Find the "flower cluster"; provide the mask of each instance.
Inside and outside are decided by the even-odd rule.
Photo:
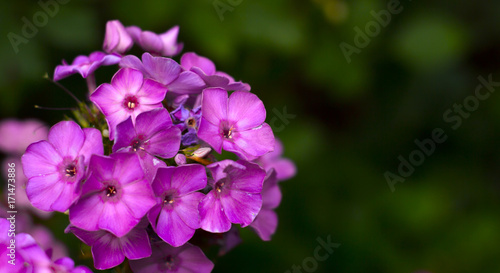
[[[249,226],[264,240],[269,240],[276,230],[278,219],[274,210],[282,200],[278,182],[288,179],[295,174],[295,166],[290,160],[282,158],[282,144],[274,137],[271,127],[265,122],[266,112],[263,102],[250,90],[250,86],[216,69],[212,61],[193,52],[184,53],[178,62],[171,58],[184,48],[177,40],[179,30],[177,26],[160,35],[134,26],[125,27],[117,20],[107,22],[103,49],[88,56],[78,56],[71,65],[65,62],[56,67],[53,78],[57,81],[76,73],[87,79],[91,104],[79,103],[79,110],[74,110],[75,120],[62,121],[51,127],[46,139],[30,144],[22,157],[22,166],[27,179],[26,194],[33,206],[44,211],[68,212],[70,224],[66,229],[91,247],[95,268],[102,270],[118,266],[127,258],[133,272],[211,272],[214,266],[200,248],[212,243],[220,245],[220,253],[225,253],[239,242],[237,224],[243,228]],[[101,65],[118,65],[118,70],[109,82],[95,86],[94,74]],[[135,44],[145,51],[140,57],[124,54]]]

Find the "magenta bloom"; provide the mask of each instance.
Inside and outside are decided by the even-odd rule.
[[[189,243],[187,243],[180,247],[173,247],[163,242],[160,241],[152,244],[152,253],[151,257],[139,260],[130,261],[130,266],[134,273],[149,273],[153,272],[160,273],[170,273],[174,272],[179,273],[190,273],[194,272],[199,273],[209,273],[213,270],[214,265],[205,255],[200,248]]]
[[[92,53],[88,56],[81,55],[76,57],[71,65],[68,65],[64,59],[63,64],[56,66],[54,73],[54,81],[58,81],[66,77],[75,73],[79,73],[83,78],[87,78],[89,74],[90,75],[94,73],[94,71],[102,65],[112,65],[120,63],[121,58],[120,56],[97,51]]]
[[[282,157],[283,151],[283,144],[279,139],[275,139],[275,146],[273,151],[260,157],[255,160],[255,163],[259,164],[264,170],[268,171],[272,169],[276,170],[277,176],[277,180],[280,181],[289,179],[296,175],[296,167],[294,163],[289,159]]]
[[[24,233],[19,233],[14,236],[9,236],[10,232],[9,227],[11,223],[6,218],[0,218],[0,272],[18,273],[33,272],[50,272],[73,273],[91,273],[91,270],[84,266],[79,266],[75,267],[73,260],[67,257],[60,258],[53,263],[51,260],[40,246],[36,242],[34,238],[28,234]],[[15,244],[11,244],[11,240],[15,240]]]
[[[189,165],[190,164],[177,167],[173,167],[159,168],[152,184],[153,189],[157,197],[157,204],[148,214],[148,218],[156,233],[166,242],[175,247],[183,245],[193,236],[196,229],[200,228],[200,218],[198,210],[198,205],[204,194],[196,191],[204,189],[207,184],[207,179],[205,169],[202,165],[195,164]]]
[[[90,176],[84,184],[82,190],[82,196],[79,201],[72,206],[69,211],[69,217],[71,224],[79,228],[89,231],[95,231],[102,229],[110,232],[119,237],[123,236],[129,232],[156,203],[152,189],[142,170],[138,156],[133,153],[116,153],[109,156],[92,156],[89,166]]]
[[[249,91],[251,86],[246,83],[235,82],[233,78],[227,74],[220,71],[216,71],[215,65],[212,61],[205,57],[199,56],[193,52],[189,52],[184,54],[181,58],[181,66],[186,70],[191,71],[199,75],[204,81],[208,87],[218,87],[222,88],[226,90],[237,91]]]
[[[161,101],[165,98],[167,89],[159,83],[149,79],[144,79],[142,73],[137,70],[129,68],[122,68],[113,77],[110,84],[105,83],[99,86],[90,97],[90,100],[97,105],[97,106],[105,116],[109,127],[109,136],[112,141],[114,138],[116,127],[119,123],[132,116],[132,122],[135,123],[135,119],[140,113],[157,108],[162,107]]]
[[[12,119],[7,119],[0,122],[0,139],[3,141],[0,141],[0,151],[16,155],[20,155],[25,152],[26,148],[32,143],[41,140],[46,140],[48,132],[48,128],[44,124],[39,121],[35,120],[26,120],[24,121]]]
[[[170,115],[166,109],[162,108],[156,109],[142,113],[137,116],[135,125],[134,127],[131,117],[119,124],[116,129],[117,133],[113,147],[113,152],[119,151],[134,152],[138,154],[147,177],[148,181],[152,181],[158,167],[167,167],[164,162],[155,158],[157,156],[164,158],[171,158],[175,156],[180,149],[181,135],[180,129],[173,125],[171,119]]]
[[[126,257],[130,260],[142,259],[151,256],[152,252],[151,247],[146,229],[147,221],[143,221],[124,236],[118,237],[111,233],[104,230],[92,231],[86,231],[70,225],[67,227],[66,232],[70,231],[87,245],[91,246],[91,250],[95,268],[103,270],[115,267],[122,263]]]
[[[121,22],[117,20],[107,21],[105,36],[103,46],[103,50],[108,53],[114,53],[123,54],[131,48],[133,44],[133,39],[125,29],[125,28]]]
[[[242,158],[248,160],[252,160],[269,152],[274,149],[274,136],[271,127],[265,122],[266,112],[263,103],[257,96],[249,92],[239,91],[232,93],[228,99],[227,91],[220,88],[208,88],[203,91],[202,106],[202,116],[198,132],[198,137],[212,146],[220,154],[222,149],[233,152]]]
[[[182,51],[183,45],[182,43],[178,43],[177,39],[179,31],[179,27],[177,26],[172,27],[171,29],[161,34],[156,34],[150,31],[142,31],[139,27],[135,26],[130,26],[126,28],[127,31],[133,39],[135,43],[139,44],[145,51],[153,53],[155,55],[169,56],[170,57],[176,55]]]
[[[48,135],[48,141],[43,140],[30,145],[22,157],[22,162],[24,173],[28,180],[26,188],[27,195],[33,206],[46,211],[57,211],[64,212],[77,200],[80,195],[80,183],[85,174],[85,166],[87,166],[92,154],[103,154],[103,146],[101,134],[97,129],[91,128],[86,128],[82,130],[79,125],[72,121],[61,121],[51,128]]]
[[[212,185],[212,190],[204,197],[200,203],[199,208],[201,219],[201,228],[207,231],[217,233],[228,231],[231,227],[231,223],[239,224],[243,227],[250,225],[260,211],[262,204],[262,198],[261,194],[265,172],[256,164],[242,160],[235,162],[231,160],[224,160],[207,166],[212,174],[213,180],[208,182]]]
[[[146,78],[149,78],[161,83],[168,88],[169,93],[184,94],[196,94],[201,93],[202,89],[206,87],[205,83],[196,73],[189,71],[183,71],[180,65],[175,61],[169,58],[161,57],[154,57],[147,52],[142,55],[142,61],[134,55],[126,55],[120,62],[120,67],[127,67],[139,70],[143,73]]]
[[[274,211],[280,204],[282,195],[277,182],[277,176],[275,171],[271,169],[267,174],[263,184],[262,195],[263,202],[262,207],[259,213],[255,219],[250,225],[256,232],[262,240],[267,241],[271,240],[271,236],[275,233],[278,223],[278,219],[277,215]]]

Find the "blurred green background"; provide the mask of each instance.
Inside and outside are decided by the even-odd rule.
[[[76,103],[60,89],[42,77],[46,72],[52,77],[53,69],[64,59],[71,62],[75,56],[101,49],[106,21],[113,19],[159,33],[175,25],[181,26],[179,40],[185,43],[184,51],[194,51],[213,60],[218,68],[251,85],[253,91],[266,103],[268,123],[284,109],[295,117],[275,124],[276,135],[285,143],[285,156],[294,160],[298,168],[297,177],[282,183],[283,201],[277,210],[280,223],[272,241],[263,242],[249,230],[242,230],[244,243],[217,261],[213,272],[286,272],[313,255],[319,238],[341,244],[325,261],[318,261],[316,269],[302,272],[413,272],[424,269],[435,273],[450,272],[500,272],[500,183],[500,141],[500,95],[493,91],[488,98],[480,101],[456,129],[442,115],[474,94],[480,76],[500,81],[500,1],[402,1],[386,26],[381,26],[373,15],[388,10],[388,0],[298,0],[132,1],[71,1],[60,5],[59,11],[15,52],[6,35],[11,32],[21,35],[24,16],[32,22],[34,14],[42,9],[36,0],[3,1],[0,16],[0,104],[1,117],[38,118],[51,125],[61,120],[67,111],[34,110],[34,104],[50,107],[72,107]],[[407,160],[411,152],[418,149],[414,141],[430,138],[434,128],[442,128],[447,137],[403,183],[396,183],[392,192],[383,174],[388,171],[398,175],[399,155]],[[74,258],[78,257],[79,243],[73,236],[62,234],[68,219],[63,214],[45,222],[51,226],[56,237],[68,243]],[[79,75],[60,81],[80,98],[85,99],[86,87]],[[105,67],[96,75],[98,83],[109,81],[115,68]],[[353,53],[346,58],[340,46],[342,42],[349,44]],[[371,36],[356,39],[358,27],[365,34],[367,26]]]

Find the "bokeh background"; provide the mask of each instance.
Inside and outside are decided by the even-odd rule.
[[[355,47],[356,27],[365,32],[366,27],[377,22],[373,14],[388,9],[388,0],[286,0],[112,1],[67,1],[26,44],[20,44],[16,54],[7,36],[10,31],[21,36],[24,16],[31,22],[34,14],[43,9],[35,0],[2,1],[0,15],[0,117],[37,118],[52,126],[70,112],[34,109],[34,105],[59,108],[74,107],[75,101],[42,76],[47,73],[52,77],[53,69],[64,59],[71,61],[75,56],[101,49],[106,21],[114,19],[159,33],[175,25],[181,26],[179,40],[185,43],[185,51],[194,51],[213,60],[218,68],[251,85],[253,90],[265,103],[269,122],[276,116],[275,133],[285,144],[285,156],[295,161],[298,171],[295,178],[282,183],[283,201],[278,209],[279,227],[271,242],[263,242],[249,230],[241,230],[244,243],[217,260],[214,272],[285,272],[312,256],[320,238],[341,244],[325,261],[318,261],[314,272],[377,272],[394,273],[427,270],[431,272],[500,272],[500,183],[500,93],[493,91],[488,99],[480,101],[455,130],[442,116],[475,92],[479,77],[500,81],[500,1],[473,1],[400,1],[398,14],[392,14],[390,22],[384,26],[360,48],[347,59],[340,48],[342,42]],[[417,147],[414,141],[430,138],[434,128],[442,128],[447,137],[415,170],[392,190],[384,176],[387,171],[398,175],[399,155],[406,159]],[[80,243],[74,236],[63,233],[68,218],[60,213],[49,220],[38,219],[34,221],[50,226],[58,240],[66,242],[78,265],[92,261],[79,259]],[[86,89],[84,82],[78,75],[60,81],[81,99],[85,99]],[[115,68],[104,67],[97,75],[97,82],[108,82]],[[285,109],[293,117],[282,121],[276,112],[283,113]]]

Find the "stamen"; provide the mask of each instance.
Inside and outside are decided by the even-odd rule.
[[[65,176],[70,177],[71,177],[75,176],[77,171],[76,170],[76,166],[72,164],[68,166],[67,166],[65,170]]]
[[[220,193],[222,191],[222,187],[223,188],[225,183],[223,182],[221,183],[216,183],[216,191]]]
[[[171,204],[175,202],[174,198],[172,197],[174,196],[168,195],[166,196],[165,197],[163,202],[166,204],[169,203],[167,204]]]
[[[107,197],[111,197],[115,195],[117,192],[116,188],[113,186],[108,186],[107,189],[106,195]]]

